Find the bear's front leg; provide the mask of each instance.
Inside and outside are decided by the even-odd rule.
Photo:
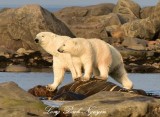
[[[55,66],[54,71],[54,82],[52,84],[48,84],[46,87],[47,90],[52,91],[56,90],[59,85],[60,85],[64,78],[65,71],[64,68],[56,68]]]

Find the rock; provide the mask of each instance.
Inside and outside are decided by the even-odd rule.
[[[154,27],[152,20],[149,19],[149,16],[148,18],[136,20],[126,23],[123,25],[121,27],[124,32],[125,37],[139,38],[142,39],[150,40],[154,39],[154,38],[156,31],[156,27]]]
[[[1,41],[0,46],[5,46],[3,47],[10,49],[8,50],[13,50],[17,51],[19,48],[23,48],[27,50],[42,50],[40,47],[35,44],[33,39],[34,39],[36,34],[42,31],[50,31],[58,34],[65,35],[69,36],[74,37],[74,36],[64,23],[59,20],[51,13],[45,9],[37,5],[26,5],[19,8],[15,8],[4,10],[4,11],[0,13],[0,33],[1,33],[0,37]]]
[[[28,90],[29,93],[37,97],[51,97],[55,96],[56,92],[57,92],[57,90],[53,91],[48,91],[45,86],[38,85]]]
[[[19,87],[16,83],[12,82],[7,82],[5,83],[0,83],[0,114],[4,116],[5,117],[22,117],[39,116],[47,117],[48,116],[44,114],[45,108],[46,106],[40,101],[36,98]]]
[[[155,26],[155,33],[159,33],[160,31],[159,32],[160,28],[160,21],[159,23],[160,19],[160,11],[159,13],[160,9],[160,2],[158,2],[153,11],[150,17],[149,17],[152,22],[153,26],[154,28]],[[155,35],[156,36],[159,34]],[[147,25],[148,25],[148,24],[147,23]],[[157,39],[157,38],[156,37],[156,39]]]
[[[134,73],[159,73],[160,71],[159,67],[160,69],[160,64],[158,68],[158,66],[154,66],[154,64],[152,65],[144,65],[146,64],[140,65],[136,65],[130,64],[132,65],[128,65],[126,66],[127,72]],[[156,63],[156,65],[157,65],[157,64]]]
[[[23,48],[19,48],[17,51],[18,54],[22,54],[26,53],[26,50]]]
[[[155,41],[148,41],[148,45],[147,50],[153,50],[158,52],[158,50],[160,54],[160,41],[158,39]]]
[[[131,49],[138,50],[146,50],[147,46],[148,46],[148,42],[146,40],[135,38],[131,38],[127,37],[129,38],[126,37],[122,43],[122,46],[124,46]]]
[[[103,39],[107,37],[109,37],[108,36],[104,29],[105,29],[106,26],[114,25],[118,25],[121,24],[121,23],[117,15],[118,14],[111,13],[113,8],[115,5],[108,3],[107,4],[103,4],[91,6],[85,7],[71,7],[65,8],[59,11],[54,13],[57,17],[63,21],[69,27],[76,37],[93,38],[98,38]]]
[[[27,55],[31,54],[29,53],[34,53],[36,51],[32,50],[27,50],[23,48],[19,48],[17,51],[18,56],[22,56],[26,54]]]
[[[160,16],[159,12],[160,8],[160,1],[155,7],[152,14],[148,17],[144,19],[139,19],[133,20],[122,25],[121,26],[119,29],[114,29],[116,30],[115,33],[117,30],[117,33],[120,32],[122,33],[123,38],[126,37],[138,38],[148,40],[155,40],[159,37],[160,31],[159,33],[160,21],[159,23],[160,17],[158,16]],[[123,0],[125,1],[127,0]]]
[[[11,63],[13,62],[8,58],[7,58],[4,56],[0,56],[0,68],[5,69],[6,67],[7,66]],[[4,71],[4,70],[3,69],[3,71]]]
[[[39,85],[32,88],[28,91],[30,93],[34,95],[34,96],[43,97],[52,97],[52,100],[80,100],[92,95],[101,91],[116,91],[132,93],[143,95],[148,95],[145,92],[145,91],[137,89],[129,90],[127,90],[111,82],[107,82],[103,80],[99,80],[91,78],[90,80],[86,82],[80,81],[76,81],[68,84],[62,87],[56,92],[50,92],[44,87],[46,86],[39,86]]]
[[[142,58],[146,56],[147,55],[147,51],[145,50],[135,50],[121,46],[117,47],[117,48],[123,57],[123,58],[127,57],[128,58],[131,56],[138,57],[142,57]]]
[[[30,69],[22,65],[8,65],[10,66],[6,67],[5,71],[8,72],[29,72],[30,70]]]
[[[143,19],[150,17],[150,16],[154,11],[155,6],[147,6],[149,7],[145,7],[141,9],[140,14],[140,18]]]
[[[113,13],[117,13],[119,16],[122,22],[122,24],[127,22],[135,20],[139,18],[139,14],[140,10],[141,9],[139,5],[131,0],[118,0],[117,4],[114,8],[113,11]]]
[[[85,99],[80,101],[77,101],[66,103],[61,106],[59,110],[61,111],[61,116],[84,116],[108,117],[127,117],[131,116],[136,117],[144,116],[149,117],[159,117],[160,113],[160,101],[157,99],[149,97],[133,94],[121,92],[112,92],[102,91]]]
[[[11,49],[6,48],[3,46],[1,46],[0,49],[1,56],[5,56],[6,58],[10,58],[8,57],[11,56],[16,53],[15,52],[14,50],[9,50]],[[8,56],[6,56],[6,55],[7,55]]]
[[[69,17],[71,18],[75,17],[79,17],[94,16],[106,15],[110,13],[111,13],[115,5],[111,3],[105,3],[101,4],[95,5],[83,7],[74,6],[72,7],[67,7],[53,13],[60,18],[67,18],[66,20],[68,19],[69,21]]]

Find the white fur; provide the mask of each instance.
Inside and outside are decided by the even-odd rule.
[[[52,84],[48,84],[47,88],[50,90],[54,91],[60,84],[63,81],[65,72],[66,70],[70,70],[72,74],[73,79],[78,78],[76,77],[81,77],[81,73],[77,74],[73,65],[73,61],[77,62],[74,64],[78,64],[79,63],[77,58],[71,58],[71,55],[66,53],[60,53],[56,50],[67,40],[72,38],[65,36],[60,36],[50,32],[42,32],[36,35],[36,39],[40,40],[39,41],[40,46],[45,50],[52,55],[53,55],[53,66],[54,78],[54,82]]]
[[[124,88],[131,89],[132,87],[132,83],[129,79],[127,75],[127,73],[124,67],[124,64],[120,53],[112,46],[108,44],[101,40],[97,39],[89,39],[87,40],[83,38],[78,38],[71,40],[67,40],[59,49],[59,51],[66,53],[70,53],[73,57],[79,57],[84,68],[84,80],[89,80],[93,72],[94,75],[98,78],[105,80],[108,78],[108,74],[109,75],[124,86]],[[77,67],[75,64],[75,68]]]

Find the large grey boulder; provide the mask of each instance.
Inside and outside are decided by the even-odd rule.
[[[123,22],[124,23],[131,21],[132,21],[139,18],[139,15],[141,7],[136,3],[134,1],[130,0],[118,0],[117,5],[114,7],[113,12],[118,14],[120,18]]]
[[[50,31],[61,35],[65,35],[69,36],[74,37],[74,36],[64,23],[59,20],[51,13],[45,9],[37,5],[26,5],[19,8],[5,9],[0,12],[0,46],[3,46],[8,49],[17,51],[19,48],[23,48],[27,50],[33,49],[31,50],[42,50],[36,46],[33,39],[34,39],[36,34],[42,31]]]
[[[67,7],[53,13],[60,18],[64,18],[62,19],[67,18],[64,20],[66,20],[70,18],[79,17],[94,16],[106,15],[112,12],[113,9],[115,5],[111,3],[103,3],[105,4],[91,5],[93,6],[79,7],[80,6]]]
[[[0,83],[0,115],[6,117],[24,117],[37,116],[41,116],[45,117],[48,116],[44,114],[46,106],[40,101],[35,97],[25,91],[19,87],[16,83],[12,82],[7,82],[5,83]]]
[[[61,115],[66,115],[74,117],[78,116],[81,117],[79,116],[87,117],[85,116],[94,117],[130,117],[128,116],[137,117],[143,117],[141,116],[150,117],[159,117],[160,113],[160,100],[149,97],[138,95],[126,93],[118,92],[109,92],[103,91],[89,97],[81,101],[70,102],[65,104],[60,107],[61,112],[62,111]]]
[[[124,37],[131,37],[144,39],[149,40],[153,40],[157,39],[159,35],[160,25],[160,12],[159,14],[160,8],[160,1],[154,8],[153,13],[148,17],[144,19],[139,19],[132,21],[126,23],[121,26],[121,30],[120,31],[124,32]]]
[[[102,4],[90,6],[84,7],[68,7],[58,11],[54,13],[56,17],[57,17],[65,23],[70,29],[74,34],[76,37],[93,38],[100,38],[102,39],[108,37],[108,36],[104,29],[105,29],[106,26],[114,25],[118,25],[121,24],[121,23],[117,14],[112,13],[112,11],[115,5],[114,4],[106,3],[107,4]]]

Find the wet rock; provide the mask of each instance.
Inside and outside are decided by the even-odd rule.
[[[141,116],[150,116],[159,117],[160,113],[160,101],[157,99],[149,97],[138,95],[128,93],[118,92],[112,92],[102,91],[83,100],[79,101],[71,102],[64,104],[60,107],[61,115],[62,116],[87,116],[106,117],[125,117],[132,116],[136,117]]]
[[[139,13],[141,8],[140,7],[138,4],[131,0],[118,0],[117,5],[114,7],[113,12],[118,14],[122,22],[123,23],[124,23],[135,20],[139,18]]]
[[[11,61],[10,59],[5,57],[6,56],[0,56],[0,68],[5,69],[6,67],[7,66],[12,63],[12,59]]]
[[[28,90],[29,93],[37,97],[51,97],[55,96],[56,92],[57,92],[57,90],[53,91],[48,91],[45,86],[38,85]]]
[[[40,47],[35,44],[33,39],[34,39],[36,34],[42,31],[50,31],[58,34],[72,36],[70,37],[74,37],[74,36],[64,23],[59,20],[51,13],[45,9],[37,5],[26,5],[19,8],[15,8],[4,10],[4,11],[0,13],[0,33],[1,33],[0,37],[1,41],[0,46],[3,46],[8,49],[17,51],[19,48],[23,48],[27,50],[42,50]]]
[[[8,82],[4,83],[0,83],[0,104],[1,102],[0,109],[0,113],[5,117],[11,117],[9,116],[15,117],[19,116],[22,117],[39,116],[47,117],[47,115],[43,114],[44,111],[46,106],[40,101],[32,95],[28,93],[19,87],[16,83],[12,82]]]
[[[29,72],[30,70],[30,69],[22,65],[10,65],[6,67],[5,71],[8,72]]]
[[[158,66],[150,65],[136,65],[130,64],[132,65],[126,65],[126,68],[128,72],[133,73],[159,73],[160,72],[159,67],[160,69],[160,65],[155,64]]]
[[[127,90],[113,83],[104,81],[105,80],[99,80],[91,78],[90,80],[86,82],[80,81],[76,81],[68,84],[62,87],[58,90],[53,92],[49,92],[45,87],[46,86],[36,86],[30,89],[31,90],[27,91],[35,96],[42,97],[52,97],[52,100],[80,100],[92,95],[101,91],[116,91],[132,93],[143,95],[148,95],[145,92],[145,91],[137,89],[129,90]]]

